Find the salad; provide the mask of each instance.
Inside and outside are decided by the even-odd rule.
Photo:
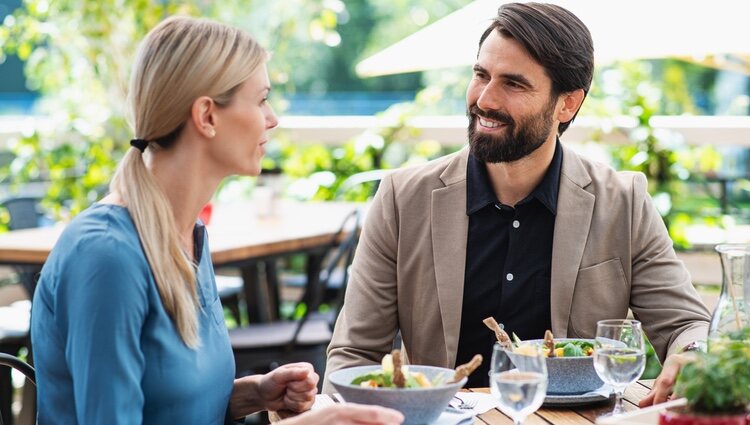
[[[380,388],[396,388],[398,387],[394,381],[394,363],[392,354],[386,354],[381,363],[382,369],[359,376],[353,379],[351,384],[365,387]],[[429,388],[437,386],[443,383],[445,380],[444,374],[439,374],[432,380],[428,379],[423,373],[417,372],[410,372],[407,365],[401,365],[400,370],[404,380],[403,388]]]
[[[582,340],[571,340],[573,341],[556,342],[554,350],[555,357],[577,357],[592,356],[594,348],[592,343],[590,341]],[[545,356],[549,355],[548,351],[544,351]]]
[[[594,349],[592,342],[585,340],[570,340],[559,342],[555,342],[551,330],[546,330],[544,340],[542,345],[543,351],[542,352],[545,357],[585,357],[592,356]],[[539,350],[538,346],[532,343],[521,341],[519,337],[513,333],[513,339],[511,339],[500,324],[492,317],[488,317],[483,321],[486,326],[495,333],[498,343],[517,354],[533,356],[538,354]]]
[[[477,354],[467,363],[458,366],[455,370],[453,376],[447,380],[443,373],[438,374],[430,380],[426,375],[420,372],[411,372],[407,365],[401,365],[401,354],[400,350],[395,350],[390,354],[385,355],[381,362],[382,369],[355,377],[350,384],[373,388],[430,388],[438,386],[442,384],[449,384],[456,383],[468,376],[481,365],[483,359],[481,355]]]

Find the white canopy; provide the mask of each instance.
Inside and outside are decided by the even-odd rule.
[[[713,66],[750,72],[750,3],[746,0],[714,0],[709,2],[694,0],[557,0],[552,2],[567,8],[579,17],[589,28],[593,37],[596,63],[600,64],[626,59],[678,57],[709,64]],[[497,12],[498,7],[508,0],[477,0],[360,62],[355,69],[360,76],[376,76],[475,64],[479,38]]]

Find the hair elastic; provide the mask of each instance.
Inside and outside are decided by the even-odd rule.
[[[143,139],[135,138],[136,139],[131,139],[130,144],[132,146],[136,148],[142,152],[143,153],[147,147],[149,142],[148,141]]]

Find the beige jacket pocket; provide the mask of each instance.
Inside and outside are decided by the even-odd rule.
[[[629,305],[630,291],[629,284],[626,280],[623,268],[619,258],[615,258],[585,268],[579,269],[571,307],[570,327],[568,337],[592,338],[596,335],[596,321],[608,319],[622,318],[626,316]]]

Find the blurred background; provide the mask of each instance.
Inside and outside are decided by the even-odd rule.
[[[341,184],[353,174],[428,160],[460,148],[465,142],[465,91],[478,36],[502,1],[471,0],[386,0],[182,1],[0,0],[0,58],[0,190],[4,194],[42,196],[42,207],[49,220],[66,220],[103,195],[116,163],[132,135],[126,119],[124,99],[131,62],[138,40],[163,17],[176,13],[209,17],[247,29],[274,54],[268,67],[274,88],[271,102],[282,117],[264,167],[282,171],[284,196],[306,199],[360,199],[372,193],[366,186],[355,193],[341,193]],[[744,1],[718,1],[709,9],[705,2],[591,2],[570,0],[560,2],[578,14],[591,27],[597,52],[597,71],[591,93],[563,141],[621,169],[634,169],[648,174],[651,191],[679,249],[703,248],[728,239],[747,239],[748,176],[750,47],[741,45],[749,30],[735,22],[749,11]],[[249,196],[257,179],[238,178],[225,181],[218,198]],[[0,225],[8,223],[8,214],[0,214]]]

